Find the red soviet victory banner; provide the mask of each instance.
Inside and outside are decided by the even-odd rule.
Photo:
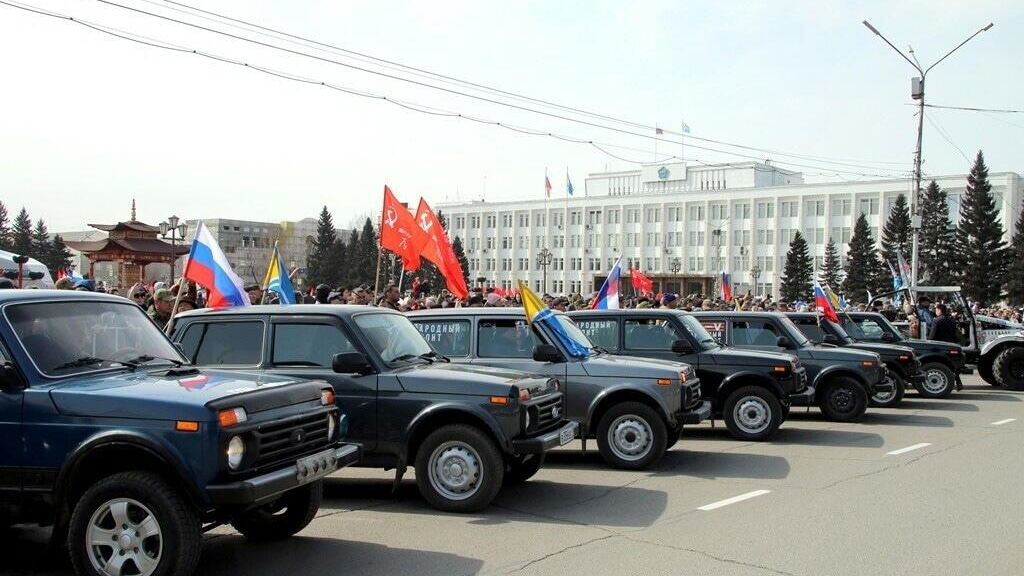
[[[428,237],[421,254],[425,258],[435,264],[446,280],[447,288],[452,294],[461,299],[468,297],[468,290],[461,266],[453,250],[446,234],[438,219],[425,200],[421,198],[416,215],[416,222]]]
[[[384,201],[380,229],[380,247],[390,250],[402,258],[404,270],[411,271],[419,269],[420,257],[424,245],[430,238],[421,230],[412,214],[395,198],[389,187],[385,185],[384,194]]]

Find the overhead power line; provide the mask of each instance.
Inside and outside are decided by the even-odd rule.
[[[523,111],[652,140],[673,144],[679,146],[680,142],[605,125],[489,98],[355,65],[258,40],[107,0],[95,0],[106,5],[253,44],[387,78]],[[286,38],[273,37],[277,40],[296,39],[319,46],[384,63],[449,81],[531,102],[539,103],[544,107],[552,107],[610,121],[645,129],[655,132],[656,127],[563,105],[443,75],[328,44],[177,2],[165,0],[171,4],[257,29],[247,31],[266,37],[265,31],[280,35]],[[889,166],[903,166],[905,162],[877,161],[851,161],[791,153],[733,143],[686,134],[686,138],[758,152],[827,164],[872,170],[893,170]],[[763,156],[747,156],[727,151],[718,152],[762,160]],[[683,133],[662,129],[661,132],[683,137]],[[155,4],[149,0],[141,0],[150,4]],[[188,13],[176,9],[180,13]]]
[[[1024,110],[1004,109],[998,109],[974,107],[952,106],[929,104],[925,104],[924,107],[943,109],[966,111],[1015,114],[1024,113]]]

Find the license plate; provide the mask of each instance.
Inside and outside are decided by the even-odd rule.
[[[573,440],[575,436],[575,427],[566,427],[560,431],[559,442],[560,446],[564,446]]]
[[[322,452],[318,453],[299,459],[296,464],[297,470],[297,478],[300,485],[306,484],[328,475],[337,469],[337,461],[334,455],[334,449],[329,449]]]

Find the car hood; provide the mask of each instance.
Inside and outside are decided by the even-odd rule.
[[[901,344],[884,344],[861,342],[855,342],[848,347],[850,348],[878,353],[881,358],[888,360],[897,358],[901,354],[913,354],[914,351],[910,348]]]
[[[858,362],[866,360],[881,361],[879,354],[864,350],[857,350],[846,348],[818,346],[803,348],[808,357],[816,360],[820,360],[840,362]]]
[[[708,353],[716,364],[740,366],[767,366],[790,362],[794,355],[784,352],[775,352],[746,349],[741,349],[721,347]]]
[[[685,370],[692,375],[692,367],[685,363],[658,359],[604,354],[596,356],[592,356],[583,362],[583,367],[587,374],[594,377],[616,377],[667,378],[679,378],[680,370]]]
[[[63,414],[74,416],[171,420],[212,421],[216,415],[206,404],[215,400],[258,390],[287,385],[301,380],[243,372],[204,370],[178,375],[166,370],[140,370],[133,372],[116,372],[93,376],[76,377],[59,381],[51,386],[50,395],[57,409]]]
[[[899,341],[899,345],[911,348],[919,353],[924,352],[933,352],[938,351],[945,352],[951,350],[963,351],[960,345],[942,341],[928,340],[915,340],[911,339]]]
[[[441,363],[432,365],[418,366],[399,372],[398,379],[403,389],[415,393],[508,396],[512,386],[529,390],[532,396],[539,396],[554,391],[553,381],[546,377],[515,370],[474,365]]]

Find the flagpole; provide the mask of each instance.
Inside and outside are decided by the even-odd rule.
[[[175,316],[178,310],[180,301],[181,301],[184,288],[187,284],[187,280],[185,279],[184,272],[179,281],[179,284],[174,303],[170,316],[170,318],[167,323],[164,330],[166,335],[171,336],[175,322]]]

